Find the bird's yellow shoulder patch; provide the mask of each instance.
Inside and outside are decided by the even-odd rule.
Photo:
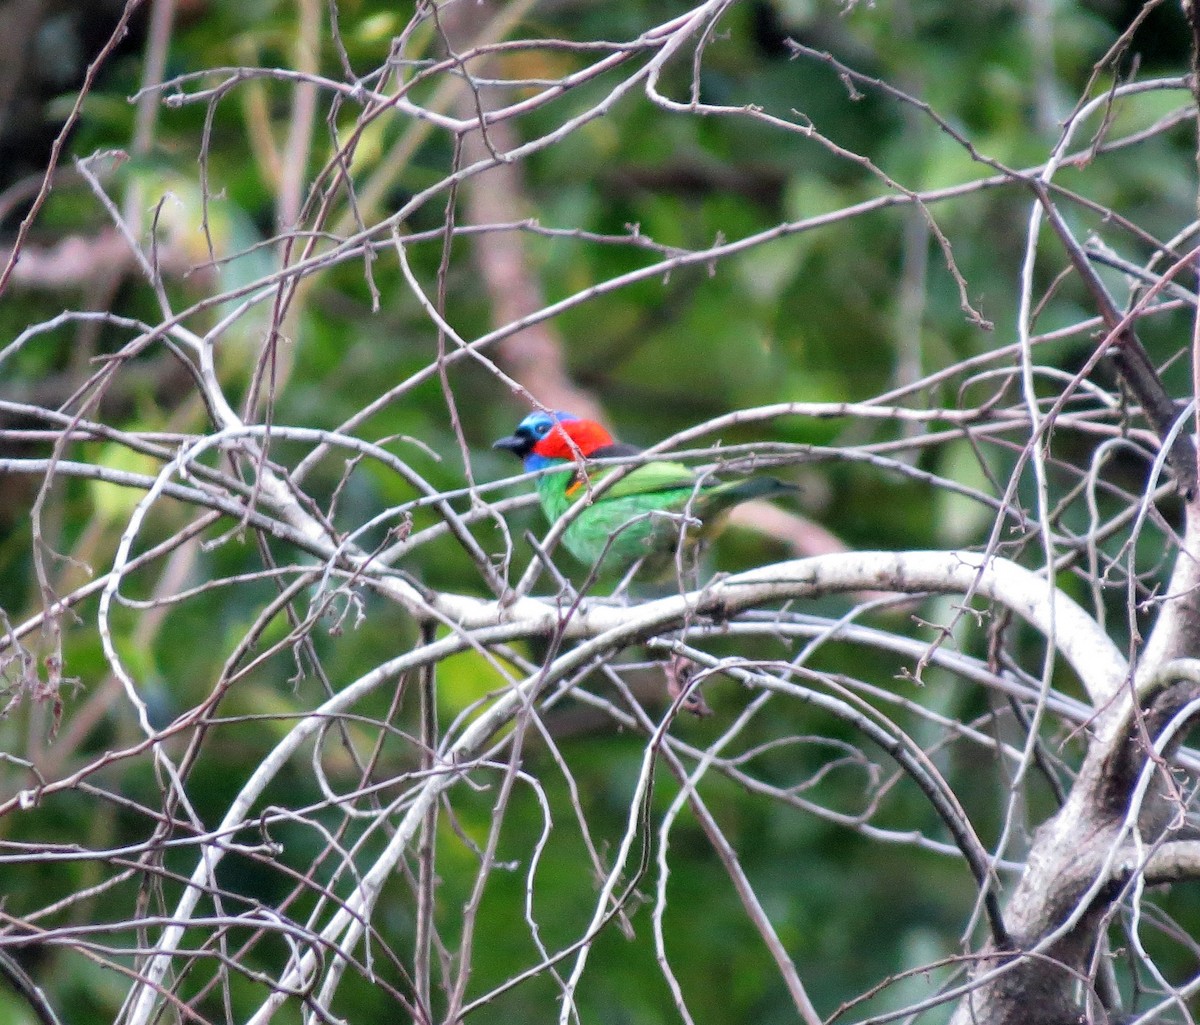
[[[582,467],[578,467],[575,471],[565,490],[565,494],[570,497],[575,498],[587,482],[588,478]]]

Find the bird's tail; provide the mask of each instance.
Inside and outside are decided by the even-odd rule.
[[[714,517],[741,503],[760,498],[770,498],[785,495],[798,495],[800,488],[771,476],[757,475],[745,479],[719,484],[706,491],[700,498],[699,507],[695,510],[700,519],[707,523]]]
[[[766,498],[784,495],[797,495],[800,491],[799,487],[771,476],[757,475],[742,480],[729,483],[726,494],[734,500],[729,504],[735,504],[757,498]]]

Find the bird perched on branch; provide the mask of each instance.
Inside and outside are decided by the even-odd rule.
[[[545,473],[535,481],[546,518],[553,524],[579,499],[588,502],[564,531],[563,544],[582,563],[623,571],[647,556],[653,569],[663,570],[683,539],[688,544],[711,532],[723,512],[746,500],[797,491],[794,487],[766,475],[727,481],[699,476],[681,462],[654,460],[631,468],[592,465],[595,460],[636,457],[642,450],[616,441],[601,424],[565,412],[547,413],[538,411],[525,416],[512,435],[497,440],[492,447],[509,451],[521,459],[527,472],[562,466],[562,471]],[[607,476],[619,472],[623,475],[605,488],[600,486]]]

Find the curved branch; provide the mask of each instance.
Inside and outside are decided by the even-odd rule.
[[[7,979],[13,988],[26,1002],[38,1021],[42,1025],[60,1025],[60,1021],[44,992],[13,956],[0,948],[0,975]]]
[[[1181,840],[1164,844],[1152,853],[1141,868],[1142,875],[1147,885],[1163,885],[1200,879],[1200,840]],[[1137,870],[1137,864],[1132,860],[1122,866],[1123,874],[1131,874]]]
[[[1110,715],[1107,709],[1126,681],[1127,663],[1120,651],[1086,611],[1039,575],[1007,559],[966,551],[839,552],[779,563],[730,576],[702,589],[624,608],[584,602],[565,624],[561,607],[538,598],[521,598],[509,604],[444,593],[430,601],[430,610],[468,630],[504,624],[520,628],[518,636],[542,635],[562,629],[565,638],[595,637],[612,630],[626,635],[626,644],[700,615],[723,617],[766,603],[867,589],[911,593],[923,592],[977,594],[1001,604],[1026,620],[1052,642],[1076,671],[1102,721]]]
[[[402,672],[467,648],[521,638],[550,635],[582,641],[549,665],[506,690],[443,749],[429,776],[420,784],[388,847],[321,933],[344,950],[356,943],[384,884],[412,840],[426,809],[461,778],[475,756],[522,710],[554,684],[598,656],[707,616],[722,619],[748,608],[774,602],[870,588],[895,591],[979,594],[1008,607],[1044,633],[1078,673],[1096,708],[1101,708],[1125,683],[1125,661],[1118,650],[1083,609],[1036,574],[1008,560],[973,552],[842,552],[772,565],[726,578],[700,590],[653,601],[634,608],[585,603],[571,613],[553,601],[526,597],[509,604],[457,595],[419,596],[410,585],[390,577],[377,585],[415,610],[424,607],[424,619],[440,619],[457,627],[454,634],[400,656],[340,690],[298,724],[279,742],[234,800],[218,831],[222,835],[239,827],[270,781],[320,726]],[[143,971],[129,1023],[146,1021],[156,1001],[157,989],[205,885],[213,878],[224,850],[215,845],[205,849],[174,914]],[[316,968],[302,959],[285,974],[281,992]]]

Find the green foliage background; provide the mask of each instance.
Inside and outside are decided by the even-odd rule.
[[[969,321],[936,243],[926,239],[916,318],[904,308],[913,210],[900,206],[780,239],[709,267],[686,268],[597,297],[555,318],[573,381],[594,393],[626,440],[646,444],[731,409],[788,401],[860,401],[891,388],[912,359],[923,374],[1014,340],[1016,281],[1030,198],[1007,185],[930,206],[990,332]],[[792,58],[788,36],[920,97],[985,153],[1015,168],[1042,162],[1094,67],[1138,9],[1119,3],[1051,4],[1049,39],[1040,39],[1018,4],[760,2],[732,4],[707,48],[699,87],[706,102],[756,106],[785,119],[798,109],[821,134],[916,192],[980,177],[968,154],[926,117],[877,90],[854,91],[820,60]],[[875,172],[807,138],[745,118],[668,115],[638,94],[524,163],[528,204],[541,225],[616,236],[637,228],[660,244],[695,249],[849,206],[886,193]],[[975,891],[961,862],[876,842],[717,778],[702,789],[824,1015],[890,975],[958,953]],[[371,269],[382,303],[374,311],[361,260],[330,268],[309,279],[286,341],[275,422],[333,429],[385,388],[431,363],[437,337],[385,246]],[[699,827],[685,816],[673,832],[667,945],[697,1022],[795,1021],[790,1000]],[[285,133],[292,84],[260,80],[231,91],[215,108],[205,156],[217,253],[250,251],[212,273],[168,280],[179,307],[270,271],[276,197],[252,142],[258,100],[277,139]],[[853,547],[926,549],[981,542],[992,522],[987,511],[865,464],[814,461],[791,472],[804,486],[803,510]],[[116,610],[116,641],[162,724],[203,700],[221,664],[277,589],[263,581],[204,593],[170,608],[152,627],[138,610]],[[137,723],[116,695],[94,631],[94,598],[66,628],[67,687],[58,739],[48,741],[50,710],[27,699],[0,724],[2,796],[31,785],[22,758],[67,771],[135,740]],[[262,718],[216,730],[189,778],[197,816],[211,825],[296,711],[319,702],[323,682],[284,650],[238,681],[219,713]],[[0,823],[3,843],[80,844],[98,851],[142,842],[154,831],[160,784],[145,760],[114,763],[94,780],[103,793],[64,792]],[[1194,132],[1186,124],[1060,178],[1163,238],[1195,217]],[[94,233],[109,224],[89,187],[69,172],[71,157],[129,147],[143,67],[144,24],[106,66],[67,145],[64,172],[34,227],[33,243]],[[178,19],[165,77],[236,65],[288,66],[296,31],[296,5],[272,0],[211,0]],[[513,869],[492,876],[481,906],[470,992],[496,985],[537,958],[518,910],[542,821],[535,794],[519,784],[496,855]],[[152,150],[124,161],[105,181],[114,195],[140,187],[147,210],[163,197],[160,233],[180,232],[198,262],[203,104],[161,108]],[[595,947],[580,1002],[589,1023],[675,1022],[645,906],[632,914],[632,938],[611,927]],[[565,702],[550,715],[596,833],[610,844],[620,833],[645,742]],[[465,473],[440,383],[433,377],[361,426],[442,489],[462,488]],[[53,491],[53,544],[77,562],[55,564],[64,591],[109,562],[137,493],[82,481]],[[204,413],[188,387],[163,373],[170,356],[152,347],[125,368],[104,419],[128,432],[201,431]],[[415,128],[397,114],[373,122],[353,158],[356,179],[387,174],[378,208],[359,211],[370,223],[448,173],[453,152],[444,134],[423,132],[404,165],[381,173],[381,159]],[[337,629],[317,629],[312,640],[333,689],[416,641],[416,628],[396,609],[369,597]],[[526,408],[485,370],[463,360],[449,374],[476,481],[499,480],[514,469],[488,447]],[[535,887],[543,939],[551,948],[572,941],[597,887],[576,834],[562,828],[542,854]],[[22,952],[68,1022],[112,1020],[128,982],[77,951],[57,945]],[[79,380],[128,336],[107,326],[88,340],[70,326],[41,336],[4,365],[0,397],[24,402],[41,381]],[[684,6],[647,2],[534,4],[512,36],[585,40],[631,38]],[[530,235],[529,258],[549,302],[646,264],[636,247]],[[0,605],[15,624],[39,608],[28,513],[36,484],[0,477]],[[850,739],[844,727],[807,708],[782,705],[748,742],[800,733],[809,740],[755,757],[757,773],[791,787],[830,761],[825,738]],[[837,645],[827,663],[967,721],[988,712],[985,698],[932,671],[923,690],[896,676],[903,663]],[[340,32],[356,71],[378,68],[410,12],[396,3],[340,0]],[[18,918],[99,878],[95,861],[11,866],[3,912]],[[724,431],[722,442],[775,441],[819,445],[899,435],[895,424],[790,418]],[[53,920],[120,922],[140,898],[169,910],[180,880],[132,875]],[[438,921],[451,948],[477,863],[446,817],[440,835]],[[1187,70],[1186,33],[1176,5],[1161,5],[1133,39],[1141,77]],[[456,241],[447,273],[447,317],[467,340],[489,331],[489,309],[466,241]],[[338,523],[353,526],[413,496],[401,478],[365,463],[343,488]],[[991,764],[948,755],[941,769],[955,781],[984,840],[994,839],[1002,811]],[[479,576],[462,550],[447,538],[420,548],[403,569],[432,588],[480,594]],[[480,656],[461,655],[438,668],[439,712],[446,723],[501,682]],[[0,342],[95,296],[22,286],[0,303]],[[544,1020],[557,998],[553,981],[541,975],[471,1015],[471,1021]],[[222,343],[220,372],[234,404],[243,400],[264,323],[249,316]],[[259,858],[229,858],[223,883],[269,905],[288,894],[290,882]],[[735,683],[719,680],[706,690],[715,717],[677,724],[699,748],[716,737],[747,700]],[[349,1022],[399,1020],[388,990],[353,977],[335,1008]],[[203,554],[190,582],[262,568],[253,542],[237,537]],[[479,844],[485,837],[500,771],[455,798],[456,828]],[[939,825],[918,793],[899,782],[875,822],[939,835]],[[735,531],[718,543],[712,565],[729,570],[783,556],[777,544]],[[378,924],[403,959],[412,941],[412,890],[397,878]],[[523,138],[550,130],[604,95],[604,78],[522,120]],[[809,796],[848,812],[861,800],[864,768],[850,763],[824,777]],[[63,457],[154,473],[153,461],[101,440],[71,445]],[[982,483],[961,445],[945,444],[917,456],[921,470]],[[531,738],[524,767],[562,810],[567,786],[544,746]],[[131,273],[110,294],[113,311],[156,322],[153,294]],[[938,975],[900,979],[850,1017],[902,1006],[942,981]],[[1123,133],[1176,109],[1179,95],[1152,93],[1115,111]],[[1086,296],[1068,281],[1038,327],[1066,326],[1091,315]],[[279,781],[274,799],[293,807],[321,799],[310,768],[299,763]],[[321,835],[296,822],[271,829],[295,866],[321,851]],[[1146,325],[1146,344],[1164,361],[1189,333],[1185,314]],[[414,769],[415,751],[398,736],[384,746],[376,779]],[[526,54],[529,77],[562,75],[580,55],[550,50]],[[416,275],[431,288],[443,253],[439,238],[409,248]],[[1087,337],[1045,347],[1043,361],[1070,370],[1087,355]],[[188,511],[168,504],[155,511],[145,545],[181,528]],[[343,464],[323,461],[309,487],[325,500],[339,484]],[[444,196],[417,211],[405,228],[428,232],[443,224]],[[234,1020],[258,1004],[262,989],[236,977]],[[674,61],[659,87],[686,98],[691,66]],[[78,712],[107,687],[114,698],[77,737]],[[131,576],[125,593],[149,598],[162,568]],[[661,771],[652,807],[660,815],[678,786]],[[1104,217],[1077,205],[1068,211],[1080,235]],[[23,1004],[0,992],[0,1020],[22,1022]],[[318,123],[312,172],[329,157],[329,136]],[[513,534],[542,525],[528,509],[509,517]],[[1030,826],[1053,808],[1049,793],[1033,794]],[[66,114],[73,92],[44,104],[49,123]],[[340,78],[337,56],[323,34],[322,71]],[[399,966],[382,959],[380,977],[405,991]],[[391,695],[378,695],[362,714],[384,718]],[[265,648],[289,629],[280,615],[260,641]],[[164,858],[186,875],[194,847]],[[274,457],[293,463],[304,451],[279,441]],[[215,995],[198,1001],[200,1014],[221,1021]],[[398,731],[415,727],[411,700],[395,719]],[[120,929],[99,941],[119,948],[137,939]],[[499,551],[499,532],[485,523],[476,536]],[[984,632],[967,625],[961,644],[979,648]],[[33,442],[9,442],[11,454],[46,450]],[[340,756],[329,738],[326,769],[336,775]],[[219,308],[192,319],[195,330],[216,322]],[[427,27],[412,52],[437,44]],[[384,839],[364,837],[364,858]]]

